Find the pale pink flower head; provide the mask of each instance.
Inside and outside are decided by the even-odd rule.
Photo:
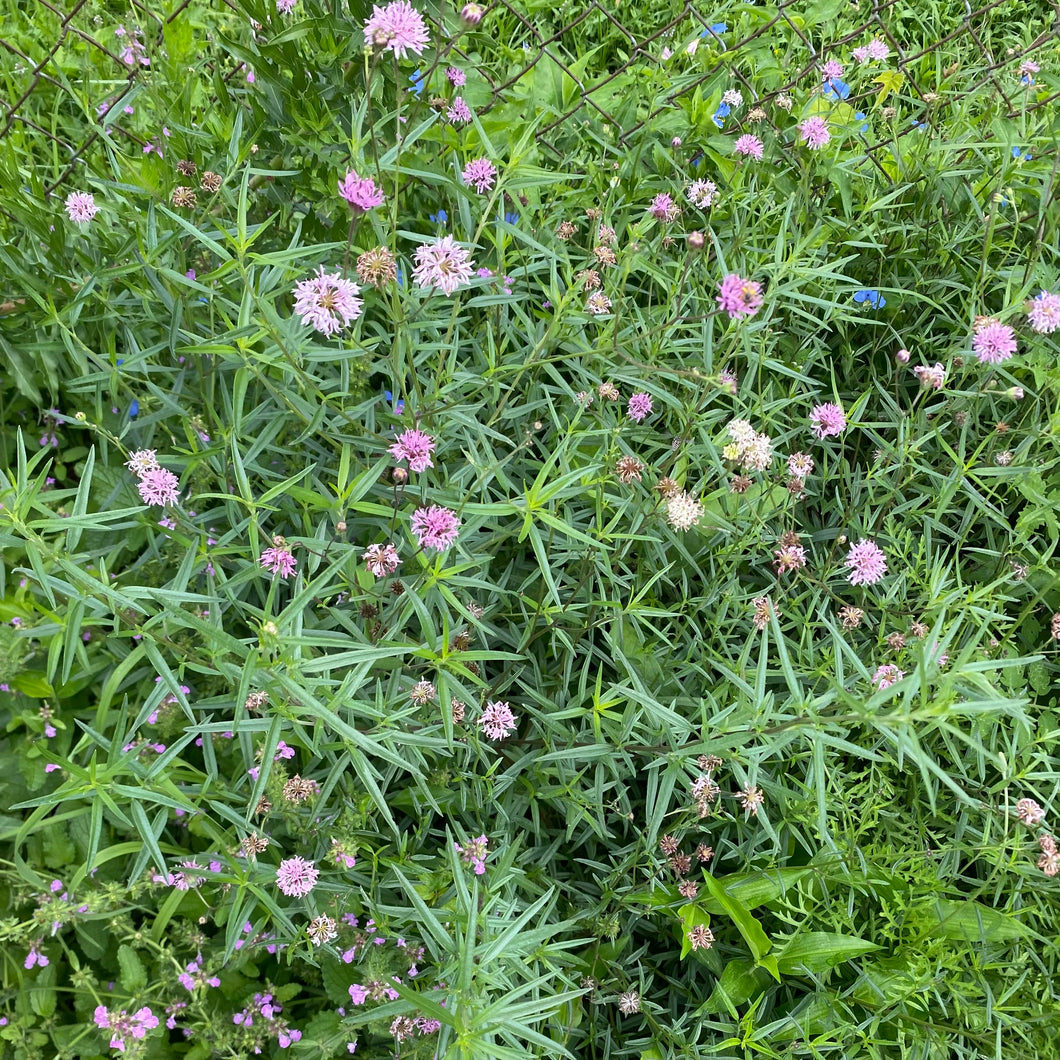
[[[125,464],[138,478],[150,471],[157,470],[159,466],[156,456],[156,450],[145,450],[132,451],[129,459]]]
[[[259,558],[261,567],[276,576],[286,579],[293,574],[297,566],[297,560],[287,548],[274,546],[263,550]]]
[[[451,547],[457,538],[462,523],[455,512],[440,506],[432,505],[419,508],[413,513],[411,523],[412,532],[416,536],[418,545],[422,548],[444,551]]]
[[[659,193],[653,199],[648,208],[649,213],[658,220],[666,222],[673,222],[678,216],[680,211],[673,199],[668,193]]]
[[[720,284],[719,293],[716,299],[721,309],[729,314],[730,320],[754,316],[764,302],[761,286],[757,281],[745,279],[736,274],[729,274],[724,277]]]
[[[1025,797],[1017,801],[1015,807],[1018,819],[1025,825],[1029,827],[1035,827],[1045,819],[1045,811],[1033,798]]]
[[[849,549],[844,565],[849,569],[848,580],[851,585],[871,585],[879,581],[887,571],[885,554],[873,541],[861,539]]]
[[[762,160],[764,152],[764,144],[759,138],[751,134],[744,134],[735,141],[734,148],[734,154],[751,157],[757,160]]]
[[[453,100],[446,112],[446,119],[453,124],[465,125],[470,123],[473,119],[473,113],[462,96],[457,96]]]
[[[297,0],[276,0],[276,5],[277,11],[281,14],[289,14],[297,4]]]
[[[687,200],[697,208],[704,209],[711,206],[717,194],[717,187],[715,183],[709,180],[702,179],[691,182],[685,192]]]
[[[344,178],[338,182],[338,190],[340,195],[350,204],[351,208],[364,212],[379,206],[386,200],[383,191],[377,187],[371,178],[360,178],[356,172],[351,170],[346,173]]]
[[[887,58],[890,53],[888,45],[875,36],[867,45],[854,49],[852,54],[858,62],[863,63],[875,60],[882,60]]]
[[[495,702],[489,702],[476,722],[482,729],[485,735],[491,739],[498,740],[503,739],[516,729],[517,719],[507,702],[499,701]]]
[[[693,526],[702,516],[704,511],[701,500],[682,490],[667,498],[667,517],[670,524],[675,530],[686,530]]]
[[[892,686],[902,679],[906,674],[893,664],[883,664],[877,668],[871,680],[877,690],[882,690]]]
[[[818,150],[830,142],[831,136],[826,117],[815,115],[806,119],[797,126],[802,139],[811,150]]]
[[[165,469],[157,466],[149,470],[142,475],[138,484],[139,493],[144,503],[151,506],[157,506],[176,505],[179,500],[179,481],[176,475]]]
[[[819,438],[839,435],[846,429],[847,422],[844,411],[839,405],[832,403],[826,403],[814,407],[809,416],[813,433]]]
[[[417,286],[424,290],[439,289],[447,296],[451,296],[460,285],[469,282],[473,269],[469,252],[458,244],[450,234],[432,243],[421,244],[415,251],[416,266],[413,271],[413,279]]]
[[[475,188],[480,194],[484,194],[492,189],[497,175],[497,169],[488,158],[482,157],[469,162],[462,171],[462,178],[467,185]]]
[[[434,466],[431,457],[431,453],[435,447],[435,441],[427,434],[417,429],[409,428],[398,435],[396,441],[389,447],[389,451],[398,462],[407,460],[410,468],[413,472],[420,473]]]
[[[1017,349],[1017,342],[1013,328],[989,317],[980,326],[976,327],[972,343],[973,349],[980,362],[995,364],[1011,358]]]
[[[585,311],[592,315],[604,315],[610,313],[612,308],[612,300],[601,291],[594,291],[588,296],[585,306]]]
[[[843,70],[843,64],[837,60],[830,59],[821,66],[821,73],[824,80],[831,80],[841,77]]]
[[[1039,334],[1049,334],[1060,328],[1060,296],[1047,292],[1043,289],[1028,305],[1027,311],[1028,321],[1032,329]]]
[[[652,400],[649,394],[642,392],[632,394],[629,399],[627,409],[627,413],[629,417],[639,423],[653,410]]]
[[[420,56],[429,42],[427,26],[421,14],[406,0],[392,0],[384,8],[373,4],[373,13],[364,23],[364,38],[366,47],[391,50],[397,58],[404,58],[408,50]]]
[[[922,387],[930,389],[941,389],[944,384],[946,372],[944,366],[937,361],[934,366],[916,366],[912,370],[919,380]]]
[[[310,325],[327,337],[335,334],[360,316],[363,308],[363,301],[357,297],[359,290],[358,285],[342,277],[339,273],[325,274],[323,266],[319,266],[317,275],[298,282],[293,291],[295,298],[295,311],[300,317],[303,325]]]
[[[466,73],[461,69],[454,67],[448,67],[446,70],[446,77],[449,83],[455,87],[463,87],[466,83]]]
[[[87,225],[98,213],[99,207],[95,205],[93,194],[85,192],[71,192],[65,200],[65,207],[71,221],[80,225]]]
[[[362,555],[366,568],[377,578],[384,577],[396,570],[401,561],[396,547],[389,543],[385,545],[377,544],[370,545]]]
[[[319,877],[319,871],[314,866],[313,862],[305,860],[300,855],[282,860],[276,872],[276,883],[283,894],[290,897],[302,897],[311,892]]]

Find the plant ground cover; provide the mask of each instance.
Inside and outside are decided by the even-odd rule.
[[[0,67],[0,802],[0,1057],[437,1057],[1034,1059],[1053,1055],[1060,1017],[1057,841],[1060,431],[1056,10],[1046,4],[721,4],[710,10],[653,0],[626,9],[571,3],[348,5],[311,0],[129,5],[88,0],[66,14],[29,0],[6,11]]]

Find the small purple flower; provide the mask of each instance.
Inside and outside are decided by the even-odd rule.
[[[649,414],[652,412],[653,408],[651,397],[646,393],[640,392],[632,395],[628,402],[627,413],[629,417],[639,423]]]

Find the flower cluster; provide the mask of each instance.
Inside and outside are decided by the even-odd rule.
[[[127,1038],[142,1040],[146,1037],[146,1032],[159,1026],[159,1020],[146,1005],[130,1015],[124,1008],[120,1012],[113,1012],[103,1005],[98,1005],[94,1011],[94,1021],[97,1027],[111,1031],[110,1047],[125,1053]]]
[[[132,453],[125,465],[138,477],[138,490],[144,504],[162,507],[179,504],[179,480],[175,474],[159,466],[154,450],[140,450]]]
[[[482,875],[485,871],[485,859],[488,853],[488,839],[484,834],[475,839],[470,839],[463,845],[454,842],[454,847],[463,862],[472,865],[475,875]]]

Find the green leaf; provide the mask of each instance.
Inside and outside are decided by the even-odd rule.
[[[877,945],[855,936],[826,932],[807,932],[794,937],[776,957],[780,973],[789,974],[802,971],[819,972],[872,951],[880,949]]]
[[[705,875],[705,888],[727,915],[731,917],[757,961],[767,954],[772,944],[759,922],[752,916],[748,907],[727,892],[722,883],[710,875]]]
[[[120,979],[123,989],[133,994],[147,985],[147,975],[142,962],[135,950],[125,943],[118,946],[117,956],[120,969]]]

